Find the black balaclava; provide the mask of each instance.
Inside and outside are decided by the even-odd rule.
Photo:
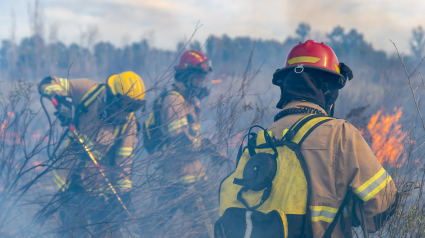
[[[294,71],[289,72],[281,85],[279,85],[281,89],[281,97],[276,107],[282,109],[284,105],[288,102],[292,100],[302,100],[317,104],[324,109],[328,115],[334,114],[332,112],[333,106],[338,96],[338,87],[329,82],[328,81],[325,73],[321,73],[313,69],[309,69],[305,68],[301,73],[297,73]]]
[[[187,93],[189,97],[196,97],[200,100],[209,95],[209,90],[205,87],[200,87],[198,88],[192,85],[191,78],[192,74],[201,73],[204,71],[196,70],[181,70],[176,72],[175,76],[174,76],[176,81],[180,81],[184,84],[188,91]]]

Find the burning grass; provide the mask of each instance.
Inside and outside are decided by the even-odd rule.
[[[402,108],[395,108],[393,114],[386,113],[384,109],[379,110],[377,113],[371,116],[370,121],[367,126],[367,129],[370,137],[370,141],[371,147],[377,158],[382,165],[392,167],[400,167],[404,162],[406,158],[403,152],[404,148],[403,143],[406,133],[402,131],[402,126],[400,123],[400,119],[402,115]]]

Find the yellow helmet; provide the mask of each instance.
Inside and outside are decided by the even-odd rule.
[[[111,75],[107,80],[107,83],[112,91],[113,95],[118,96],[118,95],[127,97],[130,99],[138,101],[143,101],[146,91],[144,83],[140,76],[135,73],[131,71],[128,71],[118,74]]]

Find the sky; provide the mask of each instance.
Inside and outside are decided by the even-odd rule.
[[[295,30],[300,22],[309,23],[312,29],[311,38],[321,40],[336,26],[341,26],[347,30],[355,28],[377,49],[393,52],[395,48],[389,40],[394,41],[401,52],[409,53],[409,41],[411,37],[413,28],[425,24],[425,0],[344,0],[340,1],[330,0],[266,0],[202,0],[70,0],[40,0],[41,6],[43,10],[46,40],[56,25],[58,39],[68,44],[75,42],[84,42],[84,33],[91,29],[98,29],[96,40],[109,41],[116,45],[121,46],[147,37],[156,48],[175,49],[178,42],[189,38],[193,33],[197,25],[201,25],[195,35],[194,39],[204,42],[209,35],[249,36],[254,38],[269,39],[283,41],[289,36],[295,36]],[[16,25],[15,32],[17,40],[30,35],[28,11],[29,4],[34,4],[34,0],[0,0],[0,39],[10,38],[12,26],[12,12],[14,12]]]

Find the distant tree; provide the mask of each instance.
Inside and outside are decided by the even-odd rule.
[[[311,29],[310,25],[306,23],[300,23],[297,29],[296,28],[296,33],[299,37],[302,42],[304,42]]]
[[[196,41],[191,42],[189,46],[190,51],[191,50],[195,50],[199,51],[201,50],[201,46],[202,46],[200,42],[195,40]]]
[[[118,58],[115,54],[115,49],[113,45],[111,43],[107,42],[98,42],[94,47],[94,57],[96,58],[96,62],[99,69],[104,69],[116,66],[116,62],[113,61]]]
[[[355,29],[351,29],[347,34],[341,26],[336,26],[330,34],[326,34],[329,40],[328,44],[334,51],[339,58],[347,59],[348,57],[355,58],[357,57],[366,58],[374,62],[381,60],[385,60],[386,56],[384,52],[374,50],[371,44],[367,43],[364,39],[364,36]]]
[[[335,44],[340,43],[342,42],[344,33],[344,29],[342,27],[338,26],[333,29],[333,31],[329,34],[327,34],[328,39],[329,39],[331,44]]]
[[[12,46],[12,45],[10,40],[2,40],[0,51],[0,66],[2,70],[7,70],[10,66],[11,62],[8,61],[8,52]]]
[[[185,49],[185,45],[187,45],[183,42],[181,41],[179,42],[178,42],[176,46],[177,52],[183,51]]]
[[[416,55],[417,56],[421,57],[425,50],[425,32],[422,26],[417,26],[419,27],[413,29],[412,32],[413,36],[411,40],[410,45],[412,53]]]
[[[18,64],[20,69],[26,70],[30,70],[29,72],[35,75],[39,72],[40,68],[43,67],[43,56],[41,53],[45,46],[43,38],[38,35],[33,36],[28,38],[24,38],[21,42],[19,46],[19,53]]]
[[[63,43],[59,41],[58,42],[52,43],[47,46],[48,48],[49,55],[50,61],[51,61],[49,66],[54,68],[67,69],[69,68],[70,64],[70,60],[69,51],[64,43]]]
[[[41,73],[42,66],[43,62],[46,57],[46,53],[44,49],[44,23],[45,17],[43,8],[41,7],[40,0],[34,0],[34,6],[28,1],[28,10],[29,24],[32,36],[29,40],[31,41],[31,47],[34,47],[29,51],[32,51],[32,57],[31,61],[32,66],[31,70],[33,75],[37,75],[37,74]]]

